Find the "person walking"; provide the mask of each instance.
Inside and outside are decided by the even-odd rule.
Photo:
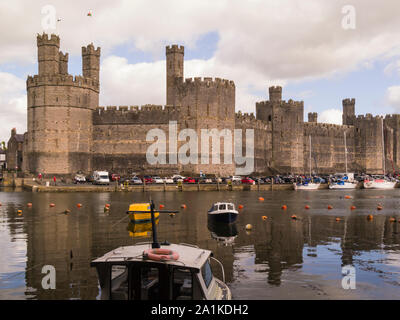
[[[53,179],[55,187],[56,185],[56,177],[54,175]]]

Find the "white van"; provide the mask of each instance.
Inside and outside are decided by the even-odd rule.
[[[104,184],[109,185],[110,181],[108,172],[104,171],[95,171],[93,174],[93,184]]]

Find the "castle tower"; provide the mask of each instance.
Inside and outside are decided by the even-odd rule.
[[[59,55],[59,73],[63,75],[68,75],[68,53],[63,54],[60,50]]]
[[[309,113],[308,114],[308,122],[317,123],[317,119],[318,115],[316,112],[311,112]]]
[[[47,34],[43,33],[42,35],[37,35],[38,60],[38,75],[54,75],[59,73],[59,55],[60,39],[56,34],[51,34],[50,39]]]
[[[100,61],[100,49],[99,47],[95,50],[94,46],[91,42],[87,47],[82,47],[82,64],[83,76],[89,78],[95,79],[95,80],[99,81]]]
[[[269,87],[269,100],[272,102],[278,102],[282,100],[282,87],[280,86],[271,86],[273,87]]]
[[[177,84],[182,83],[184,74],[184,47],[176,45],[166,46],[166,82],[167,98],[166,105],[175,105],[177,101],[176,102],[177,88]]]
[[[91,169],[91,153],[93,129],[93,111],[98,107],[99,91],[98,73],[99,69],[94,62],[99,61],[100,49],[92,50],[92,45],[88,46],[85,51],[84,72],[85,76],[73,76],[68,74],[68,54],[59,53],[60,38],[52,34],[49,40],[47,33],[37,37],[38,52],[39,74],[34,76],[28,76],[27,81],[28,112],[26,156],[28,162],[23,166],[28,171],[34,173],[40,172],[44,174],[69,174],[81,170],[88,173]]]
[[[291,100],[287,101],[282,100],[282,87],[278,86],[269,87],[269,101],[256,102],[256,118],[266,122],[272,126],[272,141],[271,166],[275,169],[281,172],[292,173],[303,173],[303,141],[304,119],[304,102]]]
[[[342,122],[343,125],[354,125],[355,115],[355,100],[354,98],[352,99],[344,99],[342,102],[343,107]]]

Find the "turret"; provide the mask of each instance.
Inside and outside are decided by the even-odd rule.
[[[59,74],[59,55],[60,39],[56,34],[51,34],[50,39],[47,34],[43,33],[42,35],[37,34],[38,59],[38,75],[54,75]]]
[[[343,108],[342,121],[343,125],[352,125],[354,124],[355,114],[355,100],[354,98],[352,99],[344,99],[342,102]]]
[[[63,54],[60,50],[59,55],[59,73],[63,75],[68,75],[68,53]]]
[[[317,119],[318,115],[316,112],[311,112],[309,113],[308,114],[308,122],[317,123]]]
[[[273,87],[269,87],[269,101],[273,102],[277,102],[282,100],[282,87],[280,86],[271,86]]]
[[[166,105],[175,105],[176,101],[176,87],[179,82],[183,82],[184,70],[184,47],[176,45],[166,46],[166,73],[167,77],[166,81],[167,85],[167,98]]]
[[[88,77],[96,80],[99,81],[100,61],[100,48],[99,46],[96,50],[94,47],[93,42],[86,47],[82,47],[82,67],[83,75],[84,77]]]

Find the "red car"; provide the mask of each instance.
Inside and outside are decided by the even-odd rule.
[[[194,178],[188,177],[184,179],[183,182],[186,183],[194,183],[192,184],[196,183],[196,180]]]
[[[120,176],[119,174],[111,174],[110,176],[110,180],[113,181],[119,181],[121,177]]]
[[[255,181],[250,178],[243,178],[241,181],[242,184],[253,184],[251,185],[255,184]]]
[[[146,184],[150,184],[154,182],[152,178],[153,177],[148,176],[144,176],[143,179]]]

